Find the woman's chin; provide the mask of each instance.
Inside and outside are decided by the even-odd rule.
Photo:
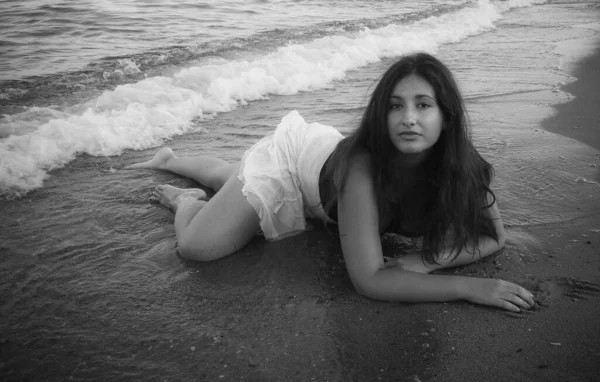
[[[431,151],[429,148],[409,147],[398,148],[397,160],[399,164],[419,164],[428,157]]]

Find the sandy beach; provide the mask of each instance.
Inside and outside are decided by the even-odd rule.
[[[170,211],[147,201],[153,187],[163,183],[192,188],[194,182],[163,172],[134,172],[122,170],[123,166],[146,159],[156,150],[125,150],[121,156],[81,156],[51,174],[42,187],[16,199],[0,199],[0,379],[7,381],[121,380],[178,381],[442,381],[597,381],[600,377],[600,161],[600,27],[597,21],[576,30],[557,28],[548,20],[547,38],[526,35],[528,17],[527,9],[514,12],[495,34],[470,36],[468,42],[444,45],[438,52],[463,71],[456,76],[470,84],[472,116],[492,126],[475,132],[484,153],[495,160],[501,207],[506,206],[508,242],[503,250],[469,266],[438,273],[500,278],[517,283],[534,292],[537,308],[517,314],[465,302],[405,304],[370,300],[359,295],[350,282],[336,234],[314,221],[307,232],[273,243],[258,237],[234,255],[207,264],[187,261],[178,255]],[[249,140],[259,139],[293,106],[309,119],[343,127],[354,126],[367,89],[393,58],[384,61],[355,71],[331,87],[288,95],[274,95],[219,115],[205,124],[207,128],[169,139],[167,144],[183,155],[202,151],[229,159],[239,158]],[[559,70],[528,59],[541,54],[524,50],[539,46],[549,62],[560,56]],[[566,74],[577,79],[551,91],[547,83]],[[385,237],[385,255],[399,255],[394,236]],[[501,79],[512,65],[523,70],[506,85]],[[517,85],[515,78],[532,88],[513,93],[509,90]],[[488,82],[510,88],[504,92],[484,88]],[[548,151],[539,161],[522,153]],[[526,214],[540,210],[548,211],[539,221]],[[562,33],[572,37],[555,45],[553,37]],[[574,1],[564,1],[565,8],[575,3],[575,15],[584,7]],[[529,73],[539,74],[541,81],[526,83]],[[589,2],[584,5],[597,14],[597,4]],[[513,180],[512,176],[530,177],[532,181]],[[471,68],[468,58],[482,58]],[[535,15],[551,11],[540,7]],[[510,33],[526,36],[517,40]],[[481,54],[493,48],[494,54]]]

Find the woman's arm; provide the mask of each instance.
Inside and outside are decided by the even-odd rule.
[[[432,275],[408,271],[399,267],[387,268],[384,263],[379,232],[379,221],[374,188],[368,155],[363,154],[353,158],[344,191],[340,198],[338,205],[338,220],[341,244],[348,272],[355,287],[359,293],[374,299],[412,302],[425,301],[447,301],[464,299],[477,303],[497,306],[517,312],[522,308],[528,308],[533,305],[533,299],[529,292],[517,285],[500,280],[480,279],[458,276]]]
[[[496,202],[489,193],[488,195],[488,202],[493,204],[484,212],[490,220],[491,219],[498,237],[498,241],[486,236],[480,236],[478,244],[478,251],[471,253],[472,243],[468,243],[458,254],[451,252],[451,245],[448,245],[445,252],[440,255],[436,264],[429,264],[424,262],[420,253],[410,253],[395,259],[386,262],[386,267],[392,267],[397,266],[409,271],[424,273],[428,273],[438,269],[456,267],[472,263],[496,252],[503,248],[505,243],[505,232],[502,220]]]

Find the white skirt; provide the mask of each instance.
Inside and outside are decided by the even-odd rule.
[[[315,218],[330,221],[323,209],[319,194],[319,176],[323,165],[338,143],[343,137],[339,131],[332,127],[316,123],[307,124],[297,111],[292,111],[285,116],[272,135],[265,137],[248,149],[243,156],[238,177],[244,184],[242,192],[257,213],[260,219],[260,225],[266,239],[277,240],[300,233],[306,229],[306,218]]]

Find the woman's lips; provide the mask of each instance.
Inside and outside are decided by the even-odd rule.
[[[401,137],[406,138],[412,138],[420,136],[420,134],[412,131],[407,131],[399,134]]]

